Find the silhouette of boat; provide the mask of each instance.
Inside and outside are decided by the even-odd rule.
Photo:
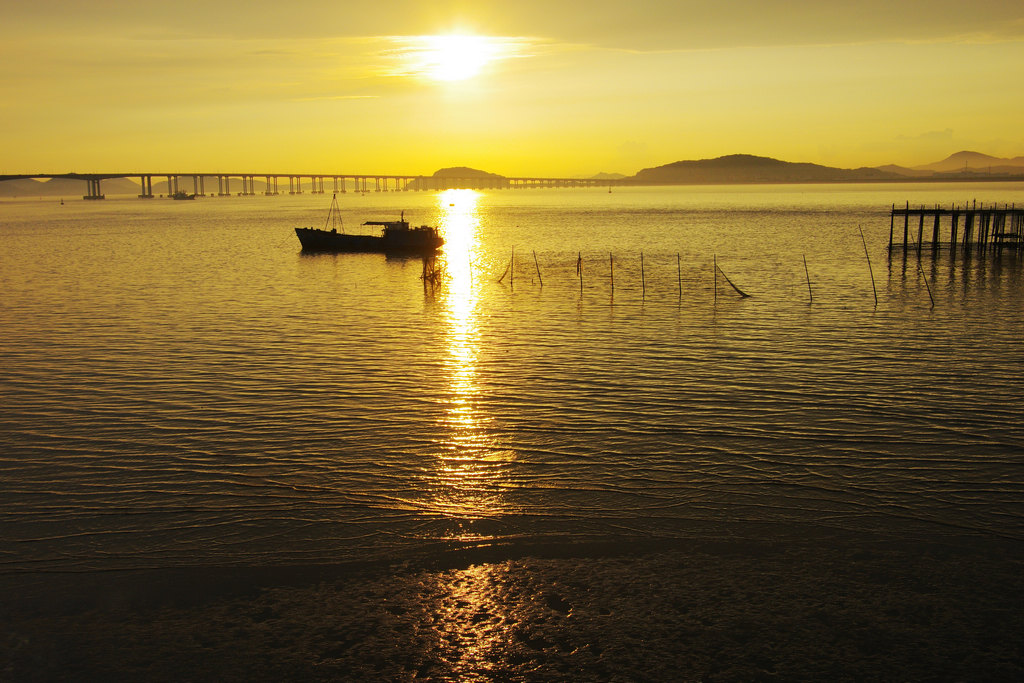
[[[404,211],[400,220],[394,221],[365,221],[362,226],[381,226],[380,235],[354,234],[345,234],[343,227],[339,233],[340,218],[336,195],[334,195],[324,229],[309,228],[294,228],[304,251],[401,254],[422,255],[434,253],[443,243],[443,239],[438,235],[436,228],[428,226],[410,227],[409,222],[404,219]],[[332,225],[331,229],[327,230],[327,225]]]
[[[182,191],[179,191],[170,195],[172,200],[194,200],[197,196],[194,194],[188,194]]]

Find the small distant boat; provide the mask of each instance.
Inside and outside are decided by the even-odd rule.
[[[176,200],[194,200],[197,196],[194,194],[188,194],[182,191],[180,191],[170,195],[171,199]]]
[[[380,235],[346,234],[343,228],[338,231],[340,223],[338,202],[335,193],[324,229],[308,228],[294,228],[304,251],[401,254],[418,255],[428,255],[440,248],[444,241],[438,234],[436,228],[428,226],[411,227],[408,221],[404,220],[404,211],[399,221],[367,221],[362,224],[368,226],[381,226]],[[326,229],[328,225],[332,226],[330,230]]]

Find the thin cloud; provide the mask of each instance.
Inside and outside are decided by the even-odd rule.
[[[321,96],[311,96],[291,98],[290,101],[297,102],[302,102],[328,100],[348,100],[371,99],[376,99],[381,96],[376,95],[325,95]]]

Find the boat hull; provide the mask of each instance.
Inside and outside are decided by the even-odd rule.
[[[430,233],[411,230],[403,234],[379,236],[365,235],[352,235],[311,228],[295,228],[296,234],[302,246],[303,251],[318,252],[368,253],[428,255],[437,251],[443,243],[442,239]]]

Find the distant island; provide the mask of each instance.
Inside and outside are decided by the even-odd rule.
[[[882,166],[845,169],[810,163],[797,163],[747,154],[734,154],[711,159],[677,161],[660,166],[643,169],[633,175],[603,172],[588,176],[577,176],[573,179],[606,182],[610,184],[665,185],[759,184],[885,182],[1024,181],[1024,157],[1000,158],[972,151],[960,151],[938,162],[916,167],[904,167],[892,164]],[[409,190],[438,190],[450,188],[506,189],[514,185],[512,177],[463,166],[438,169],[430,176],[411,177],[404,187]],[[0,197],[78,197],[84,193],[85,180],[73,178],[56,178],[45,180],[23,178],[0,181]],[[140,185],[134,178],[122,177],[103,180],[104,193],[112,195],[133,195],[139,193]],[[167,194],[166,181],[153,183],[153,192]],[[262,180],[254,180],[253,187],[258,195],[267,189]],[[208,188],[217,187],[217,176],[203,176]],[[194,179],[190,176],[181,176],[185,187],[190,187]],[[351,180],[341,186],[357,191]],[[232,190],[236,191],[242,187],[236,177]]]
[[[509,187],[509,180],[504,176],[467,167],[450,167],[436,170],[432,176],[413,179],[405,186],[409,190],[430,190],[443,189],[457,185],[463,188],[468,184],[477,189],[505,189]]]

